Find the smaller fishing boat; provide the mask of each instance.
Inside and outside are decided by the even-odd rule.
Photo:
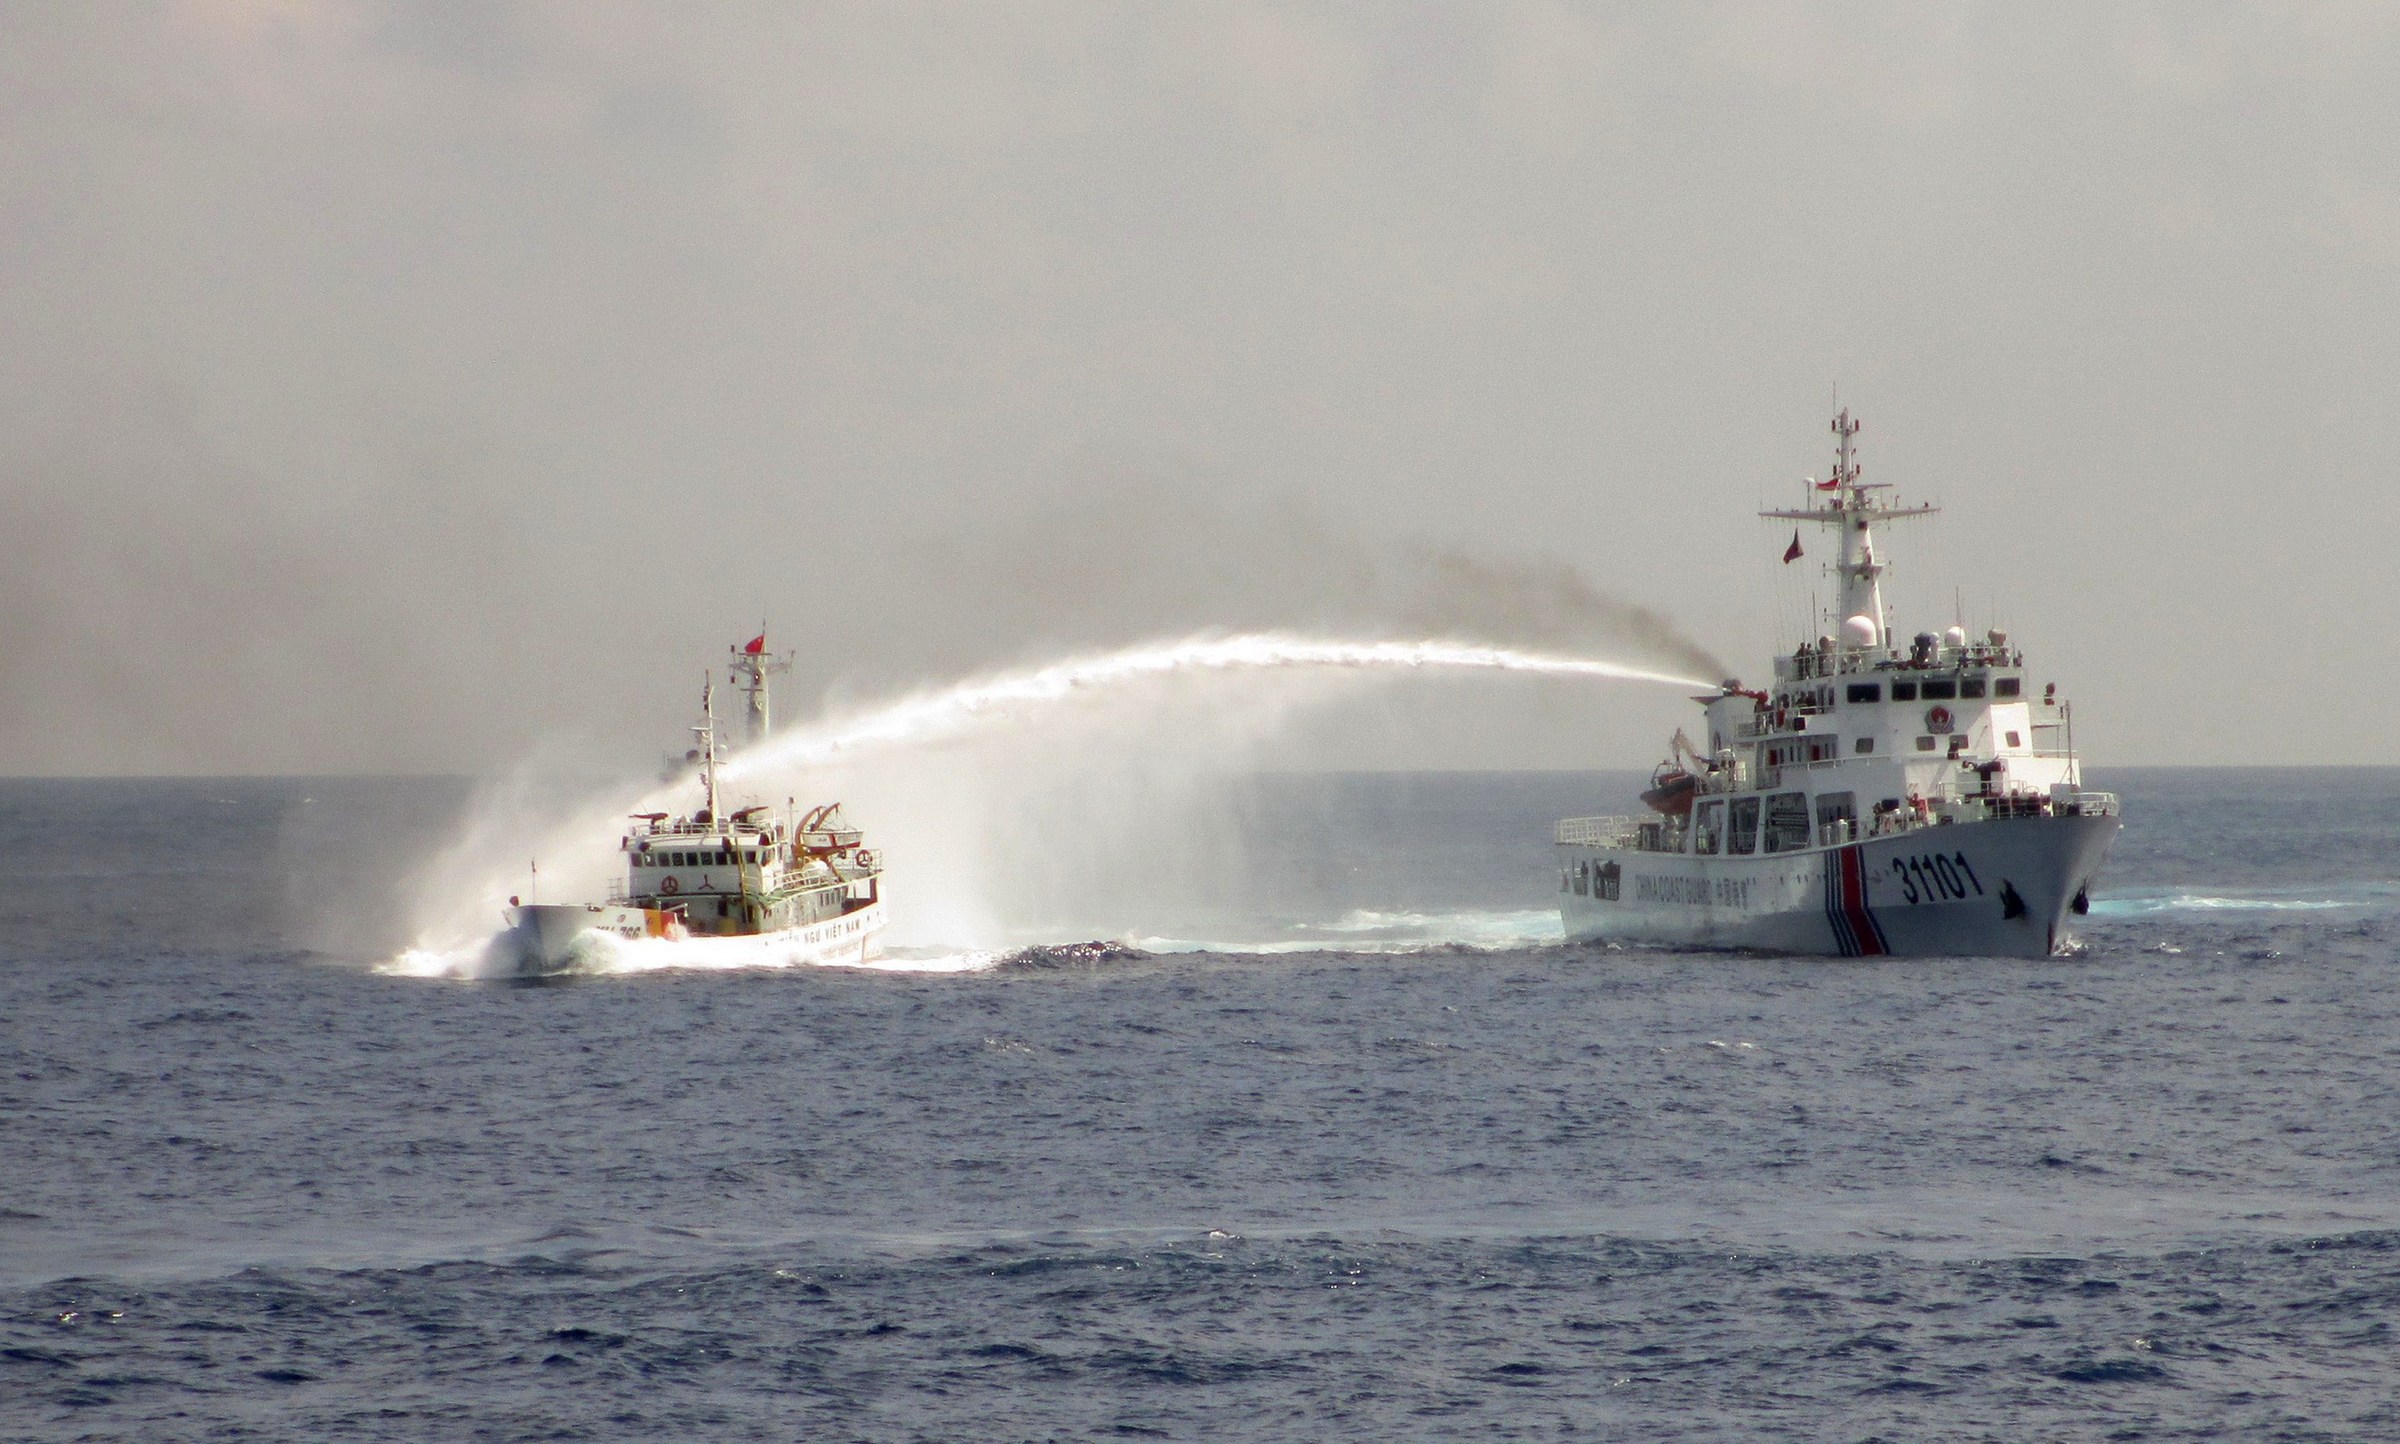
[[[596,934],[631,940],[754,937],[773,942],[781,962],[860,965],[879,955],[887,919],[881,894],[883,863],[835,802],[813,806],[750,804],[727,813],[721,807],[713,682],[704,686],[701,723],[693,728],[702,806],[688,814],[635,813],[619,845],[626,858],[626,877],[602,903],[539,904],[512,898],[503,942],[520,978],[572,971]],[[733,671],[747,682],[752,740],[763,740],[766,729],[766,677],[780,667],[764,653],[764,635],[737,653]]]

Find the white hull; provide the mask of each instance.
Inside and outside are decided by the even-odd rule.
[[[624,905],[523,905],[508,909],[509,931],[502,936],[519,977],[540,977],[574,971],[589,946],[583,941],[594,934],[631,939],[662,937],[651,911]],[[808,924],[763,933],[718,935],[711,940],[731,941],[737,938],[772,949],[781,961],[806,965],[862,965],[882,955],[887,915],[879,899],[842,914]]]
[[[1985,820],[1911,829],[1840,846],[1780,854],[1711,857],[1574,845],[1560,846],[1571,882],[1562,900],[1562,918],[1569,941],[1752,949],[1838,956],[2049,956],[2072,943],[2076,899],[2085,894],[2121,824],[2116,816],[2061,816]]]

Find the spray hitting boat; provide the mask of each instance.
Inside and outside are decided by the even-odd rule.
[[[688,760],[697,771],[702,806],[688,814],[653,812],[635,815],[620,844],[627,874],[604,902],[573,904],[510,903],[506,940],[521,976],[539,976],[571,970],[581,941],[594,933],[626,938],[756,937],[773,946],[778,961],[857,965],[880,955],[886,915],[881,895],[882,863],[834,803],[802,809],[789,800],[780,812],[764,803],[722,810],[713,684],[704,686],[702,716]],[[768,654],[763,634],[735,652],[729,668],[747,694],[749,741],[763,741],[769,729],[768,676],[788,669],[789,659]]]
[[[1643,799],[1656,816],[1573,818],[1558,823],[1563,920],[1569,940],[1754,948],[1812,954],[2046,956],[2070,945],[2092,881],[2121,825],[2115,796],[2082,790],[2068,707],[2051,684],[2029,695],[2022,654],[1999,629],[1972,640],[1961,626],[1895,643],[1881,596],[1877,525],[1935,510],[1895,505],[1861,480],[1853,443],[1860,426],[1844,411],[1836,416],[1837,468],[1804,508],[1761,515],[1834,530],[1838,630],[1775,660],[1773,691],[1750,690],[1731,680],[1702,698],[1709,744],[1704,752],[1678,737]],[[1802,554],[1797,530],[1786,563]]]

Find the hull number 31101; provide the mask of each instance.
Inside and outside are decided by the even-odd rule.
[[[1894,857],[1890,868],[1902,887],[1905,903],[1914,905],[1921,902],[1954,900],[1985,895],[1980,882],[1962,851],[1947,855],[1929,854]]]

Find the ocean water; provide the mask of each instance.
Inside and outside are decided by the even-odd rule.
[[[1116,945],[923,959],[920,971],[633,966],[535,988],[378,972],[405,930],[388,878],[456,825],[463,787],[419,780],[0,782],[0,1439],[1412,1439],[2400,1439],[2400,770],[2121,772],[2127,819],[2077,958],[1847,961],[1572,948],[1557,943],[1549,822],[1624,807],[1635,779],[1604,774],[1277,778],[1245,784],[1256,849],[1211,897],[1133,900]]]

